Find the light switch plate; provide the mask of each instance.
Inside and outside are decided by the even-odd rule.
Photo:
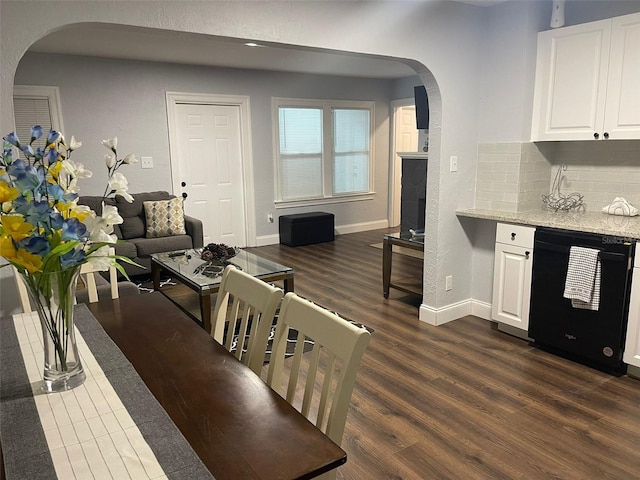
[[[450,159],[450,172],[457,172],[458,168],[458,157],[456,156],[451,156]]]
[[[153,168],[153,158],[151,157],[141,157],[141,168],[144,169],[149,169]]]

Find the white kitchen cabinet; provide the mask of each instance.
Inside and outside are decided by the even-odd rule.
[[[525,336],[528,329],[533,256],[533,245],[535,228],[517,225],[498,223],[496,233],[492,309],[492,319],[501,324],[505,324],[518,330]]]
[[[640,13],[615,18],[541,32],[538,36],[538,47],[532,128],[532,141],[569,140],[640,139],[640,133],[640,67]]]
[[[636,251],[635,262],[633,271],[628,321],[625,348],[623,356],[623,361],[629,365],[629,373],[635,376],[640,376],[640,261],[637,254],[640,253],[640,243],[636,243]]]

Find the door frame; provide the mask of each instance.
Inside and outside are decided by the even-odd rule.
[[[167,113],[169,136],[169,147],[173,194],[180,191],[180,172],[178,158],[178,143],[176,123],[176,105],[181,104],[235,106],[239,107],[241,144],[241,158],[243,177],[244,216],[245,236],[248,247],[257,246],[256,234],[254,186],[253,164],[249,97],[241,95],[227,95],[175,92],[166,92]]]
[[[392,112],[391,119],[390,138],[389,171],[389,181],[388,190],[389,194],[388,205],[388,227],[393,227],[400,224],[400,215],[394,213],[400,210],[399,206],[401,200],[400,196],[401,192],[401,163],[397,163],[396,128],[398,124],[398,113],[401,107],[414,106],[415,102],[414,98],[405,98],[403,99],[392,100],[390,104]]]

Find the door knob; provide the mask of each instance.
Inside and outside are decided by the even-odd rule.
[[[513,232],[511,234],[511,240],[515,240],[516,236],[516,234],[517,233]]]
[[[529,251],[525,251],[525,259],[529,259],[530,253]]]
[[[608,132],[604,132],[604,138],[607,139],[609,138],[609,134]]]
[[[594,133],[594,139],[598,139],[599,138],[599,134],[597,133],[598,132]]]
[[[183,192],[182,195],[183,199],[186,199],[188,196],[189,195],[185,192]]]
[[[186,182],[182,181],[184,182],[181,182],[181,186],[184,187],[186,187]]]

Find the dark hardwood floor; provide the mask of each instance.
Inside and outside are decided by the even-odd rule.
[[[342,446],[349,456],[346,464],[338,469],[338,478],[354,480],[403,479],[640,479],[640,380],[624,377],[615,377],[539,350],[526,342],[498,331],[491,322],[470,316],[435,328],[417,320],[421,299],[392,290],[389,299],[383,299],[381,275],[382,251],[368,245],[381,242],[384,230],[337,236],[335,242],[299,247],[276,245],[248,249],[254,253],[295,268],[295,290],[299,295],[376,329],[359,371]],[[393,278],[422,276],[421,260],[394,253]]]

